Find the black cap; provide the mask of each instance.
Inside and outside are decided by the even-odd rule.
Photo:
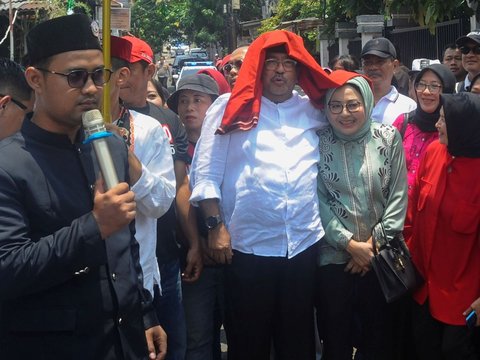
[[[173,111],[178,114],[178,100],[181,90],[192,90],[204,93],[210,95],[219,96],[219,91],[218,86],[216,82],[213,78],[208,75],[204,74],[196,74],[194,75],[186,76],[179,81],[177,85],[177,90],[168,98],[167,103],[168,107]]]
[[[367,55],[374,55],[382,58],[386,58],[393,57],[395,60],[397,57],[396,51],[394,46],[388,39],[380,37],[381,38],[377,38],[369,40],[362,49],[361,56],[362,58]]]
[[[39,61],[61,53],[78,50],[88,50],[93,49],[102,50],[99,40],[99,25],[84,14],[75,14],[56,18],[43,22],[33,27],[27,35],[27,49],[28,65],[34,65]]]
[[[462,46],[466,44],[470,40],[478,44],[480,44],[480,28],[469,33],[465,36],[463,36],[461,37],[456,40],[456,44],[459,46]]]

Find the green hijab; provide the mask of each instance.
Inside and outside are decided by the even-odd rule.
[[[360,92],[362,99],[359,100],[362,101],[365,111],[366,122],[358,132],[352,135],[345,135],[337,131],[332,126],[332,130],[336,137],[345,141],[356,141],[362,139],[370,131],[371,121],[372,123],[371,116],[374,106],[374,97],[369,82],[360,74],[339,70],[333,72],[330,76],[343,85],[337,88],[329,89],[325,97],[325,108],[328,113],[328,104],[335,91],[346,85],[350,85]]]

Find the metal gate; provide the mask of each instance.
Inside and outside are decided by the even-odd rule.
[[[443,52],[446,45],[454,43],[457,38],[469,32],[469,21],[466,19],[457,19],[437,24],[435,35],[432,35],[428,29],[424,27],[405,28],[399,29],[387,30],[385,36],[391,40],[394,45],[398,48],[400,57],[403,64],[410,68],[413,60],[417,58],[439,59],[442,62]]]

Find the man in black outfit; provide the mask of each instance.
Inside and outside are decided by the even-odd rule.
[[[153,310],[149,293],[142,286],[142,275],[132,221],[136,213],[134,194],[128,187],[129,171],[126,146],[120,137],[106,137],[120,183],[107,191],[98,177],[99,168],[90,143],[85,143],[81,123],[82,113],[99,107],[104,84],[110,79],[111,71],[104,68],[102,52],[98,39],[98,26],[85,15],[71,15],[50,20],[34,27],[27,36],[28,61],[30,66],[26,70],[26,79],[36,96],[35,112],[25,118],[20,132],[0,142],[0,299],[4,314],[0,323],[0,359],[38,358],[43,359],[165,359],[166,339]]]

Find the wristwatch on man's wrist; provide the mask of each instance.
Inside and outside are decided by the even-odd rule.
[[[210,216],[205,219],[205,224],[208,229],[208,230],[212,230],[218,226],[222,221],[222,219],[220,215],[213,215],[215,216]]]

